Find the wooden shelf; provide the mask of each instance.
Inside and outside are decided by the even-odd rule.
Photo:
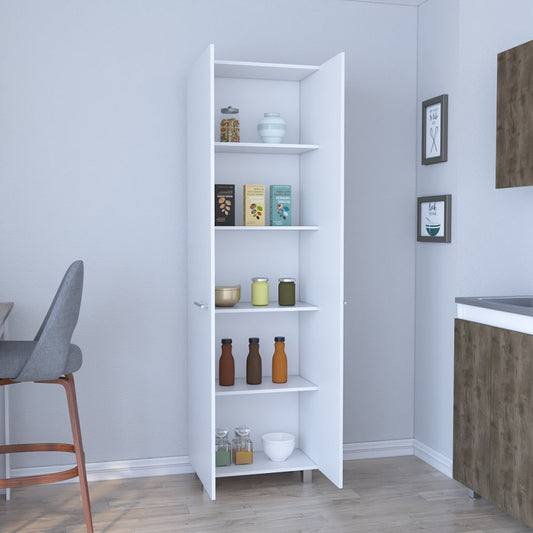
[[[296,155],[316,150],[320,147],[317,145],[305,144],[262,143],[232,142],[215,142],[215,153],[244,153],[265,154]]]
[[[256,62],[233,61],[221,60],[214,60],[214,69],[215,77],[276,80],[285,81],[300,81],[316,71],[320,70],[320,66],[283,64]]]
[[[215,226],[215,231],[231,231],[229,232],[238,231],[282,231],[280,232],[289,231],[314,231],[318,230],[319,226]]]
[[[250,303],[252,302],[240,302],[232,307],[215,307],[215,314],[255,313],[292,312],[301,312],[314,311],[318,310],[318,307],[304,302],[298,302],[293,306],[281,306],[275,302],[265,306],[255,306]]]
[[[216,467],[216,478],[229,477],[243,475],[250,475],[270,473],[285,472],[318,469],[317,465],[312,461],[299,449],[295,449],[291,455],[286,461],[280,462],[276,462],[270,461],[266,455],[262,452],[254,452],[253,458],[254,463],[246,465],[231,465],[220,467]]]
[[[314,391],[318,390],[318,386],[299,376],[288,376],[287,383],[276,384],[271,382],[271,376],[265,376],[262,383],[258,385],[248,385],[245,378],[236,378],[234,386],[221,386],[217,383],[215,386],[215,396],[247,395],[298,392]]]

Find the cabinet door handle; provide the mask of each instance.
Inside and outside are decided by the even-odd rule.
[[[208,309],[208,305],[207,304],[196,301],[194,301],[194,305],[195,305],[201,309]]]

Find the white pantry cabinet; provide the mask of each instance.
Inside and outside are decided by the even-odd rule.
[[[188,174],[188,311],[189,458],[207,493],[215,500],[217,477],[317,469],[342,488],[343,408],[343,315],[344,53],[339,54],[320,66],[310,66],[215,60],[211,44],[192,67],[187,86]],[[250,465],[215,467],[215,427],[226,426],[231,430],[242,424],[251,426],[255,461]],[[242,227],[242,185],[265,184],[267,200],[267,226],[258,228]],[[292,227],[269,227],[269,185],[288,184],[292,186]],[[235,227],[214,227],[214,183],[235,183],[236,199]],[[296,450],[286,462],[270,462],[262,452],[261,434],[280,430],[296,434]],[[278,111],[287,122],[287,133],[283,144],[262,144],[256,127],[264,112]],[[219,110],[229,105],[240,108],[240,143],[215,143]],[[221,338],[232,337],[237,379],[234,387],[218,387],[218,374]],[[245,369],[249,337],[259,337],[263,368],[263,383],[259,386],[245,385]],[[275,336],[285,336],[289,375],[287,385],[271,384],[271,363]],[[232,308],[214,308],[214,286],[238,283],[242,286],[240,303]],[[281,308],[277,303],[277,280],[281,277],[296,277],[297,306]],[[267,308],[251,306],[251,277],[265,276],[270,279],[270,304]]]

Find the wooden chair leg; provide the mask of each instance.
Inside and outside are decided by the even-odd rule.
[[[85,456],[82,442],[81,431],[77,402],[74,379],[72,374],[68,374],[64,378],[60,378],[64,387],[66,392],[70,418],[78,470],[86,525],[88,533],[93,533],[93,527],[90,502],[85,463]]]

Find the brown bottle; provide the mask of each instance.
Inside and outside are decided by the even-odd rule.
[[[259,338],[249,338],[249,353],[247,357],[246,366],[246,378],[247,384],[254,385],[261,384],[262,380],[262,364],[261,357],[259,351]]]
[[[232,339],[225,338],[227,339],[222,339],[222,353],[219,362],[219,384],[222,386],[230,386],[234,385],[235,379],[235,366],[234,359],[232,355]]]
[[[285,337],[275,337],[275,349],[272,360],[272,379],[273,383],[287,383],[287,357],[285,353]]]

